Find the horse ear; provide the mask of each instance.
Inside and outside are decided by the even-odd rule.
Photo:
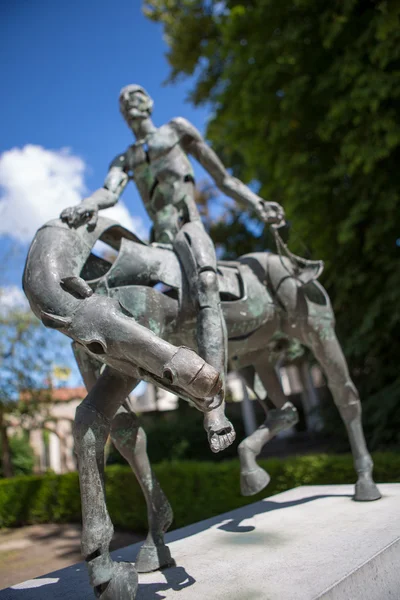
[[[76,297],[82,298],[86,298],[90,297],[93,293],[93,289],[87,284],[85,280],[80,277],[74,276],[62,278],[60,282],[62,287],[67,291]]]

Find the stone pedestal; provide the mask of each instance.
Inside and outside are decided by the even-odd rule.
[[[400,598],[400,484],[381,484],[383,499],[369,503],[352,502],[353,486],[307,486],[293,489],[248,506],[175,531],[166,538],[177,564],[176,568],[140,576],[138,600],[315,600],[396,600]],[[44,577],[0,591],[0,600],[93,600],[94,596],[89,586],[85,565],[79,564]],[[114,559],[134,561],[139,544],[114,552]]]

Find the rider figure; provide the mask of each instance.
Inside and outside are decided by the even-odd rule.
[[[93,226],[97,220],[98,210],[114,206],[130,179],[135,182],[153,224],[153,242],[175,249],[185,270],[192,297],[197,306],[197,342],[199,355],[223,375],[225,374],[227,345],[225,327],[219,296],[216,255],[213,243],[203,226],[195,200],[195,184],[192,167],[187,155],[193,156],[210,175],[223,193],[255,209],[261,219],[266,222],[281,222],[285,213],[278,203],[264,201],[241,182],[229,174],[215,153],[206,143],[196,128],[184,118],[176,118],[157,129],[151,119],[153,100],[140,85],[128,85],[122,89],[119,98],[121,112],[137,141],[113,160],[103,187],[95,192],[80,205],[64,210],[60,217],[71,226],[76,227],[86,222]],[[219,424],[228,428],[229,422],[221,418],[223,405],[218,413],[206,415],[206,429],[215,431]],[[228,445],[228,440],[224,442],[220,438],[220,445]]]

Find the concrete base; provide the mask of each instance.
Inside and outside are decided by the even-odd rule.
[[[400,484],[380,484],[383,499],[375,502],[359,503],[352,501],[354,486],[308,486],[294,489],[242,508],[167,534],[167,541],[178,566],[164,571],[141,575],[137,600],[311,600],[400,600]],[[0,591],[0,600],[93,600],[94,596],[89,584],[85,565],[81,563],[41,578]],[[114,559],[132,561],[141,545],[136,544],[114,553]]]

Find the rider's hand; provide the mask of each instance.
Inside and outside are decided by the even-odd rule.
[[[263,222],[278,225],[285,224],[285,215],[283,207],[279,204],[275,202],[260,201],[260,202],[257,208],[258,216]]]
[[[71,227],[76,228],[87,223],[89,228],[92,229],[96,226],[98,217],[98,210],[97,206],[87,203],[88,204],[83,203],[76,206],[70,207],[63,210],[60,215],[60,219],[65,222]]]

